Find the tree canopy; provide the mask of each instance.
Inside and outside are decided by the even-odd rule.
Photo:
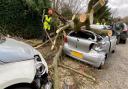
[[[97,21],[100,22],[103,20],[101,19],[105,19],[105,20],[108,24],[111,17],[111,14],[110,9],[107,5],[108,0],[107,2],[106,0],[106,5],[105,5],[97,11],[94,13],[94,20],[95,24]],[[89,12],[92,7],[98,0],[91,0],[89,3],[88,8]]]

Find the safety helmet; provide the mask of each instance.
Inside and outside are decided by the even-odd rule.
[[[48,12],[49,15],[52,15],[53,14],[53,10],[51,9],[49,9]]]

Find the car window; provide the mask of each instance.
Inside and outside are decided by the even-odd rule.
[[[92,38],[90,39],[94,40],[95,38],[94,34],[90,33],[92,32],[83,31],[79,31],[77,32],[73,32],[69,34],[70,36],[75,37],[86,39]]]

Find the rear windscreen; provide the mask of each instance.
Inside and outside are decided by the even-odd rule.
[[[90,38],[94,40],[95,38],[94,34],[91,33],[86,31],[80,31],[78,32],[71,32],[69,35],[73,37],[76,37],[85,39],[89,39]]]

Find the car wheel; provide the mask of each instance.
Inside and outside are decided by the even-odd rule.
[[[105,60],[104,61],[104,62],[101,62],[100,66],[98,67],[99,71],[101,69],[103,69],[103,68]]]
[[[105,62],[107,60],[108,56],[108,54],[105,54]]]
[[[99,70],[103,69],[103,65],[101,64],[98,68]]]
[[[115,49],[114,51],[113,49],[111,53],[115,53]]]
[[[24,86],[25,87],[21,87],[13,88],[14,89],[32,89],[32,88]],[[11,89],[12,89],[12,88],[11,87]]]
[[[126,44],[127,39],[126,41],[126,39],[121,41],[123,42],[121,43]]]

